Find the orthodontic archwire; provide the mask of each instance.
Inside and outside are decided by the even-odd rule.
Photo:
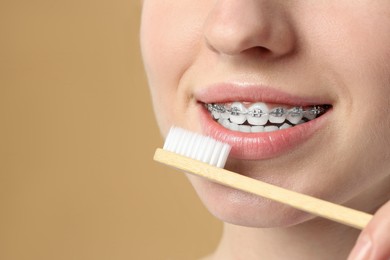
[[[242,115],[247,115],[255,117],[261,117],[267,115],[277,117],[287,116],[289,115],[295,117],[302,116],[306,115],[317,116],[321,114],[327,110],[322,106],[313,106],[309,108],[304,109],[303,107],[295,107],[288,109],[281,107],[277,107],[268,112],[265,112],[259,108],[251,109],[246,111],[242,111],[237,107],[231,107],[219,104],[205,104],[205,106],[209,112],[228,113],[235,116]]]

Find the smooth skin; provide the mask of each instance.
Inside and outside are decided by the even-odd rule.
[[[224,231],[218,249],[206,259],[272,259],[365,259],[390,260],[390,42],[390,0],[327,1],[245,0],[144,0],[141,33],[142,52],[158,124],[164,137],[171,125],[181,126],[195,132],[203,133],[199,121],[199,104],[195,97],[197,91],[221,82],[245,85],[264,85],[296,96],[319,98],[331,104],[332,108],[322,128],[303,145],[297,146],[291,153],[265,160],[244,161],[232,158],[228,161],[227,168],[236,172],[293,190],[374,214],[374,218],[362,232],[339,224],[315,217],[287,206],[241,192],[192,176],[188,176],[200,198],[211,213],[224,222]]]

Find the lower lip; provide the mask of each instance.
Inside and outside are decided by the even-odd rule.
[[[238,159],[249,160],[259,160],[268,159],[280,156],[291,151],[309,140],[317,131],[323,127],[331,111],[332,110],[327,111],[324,115],[308,122],[290,128],[272,132],[254,133],[246,133],[234,131],[225,128],[215,121],[212,118],[210,114],[204,107],[204,105],[200,104],[200,114],[202,130],[204,135],[207,135],[215,139],[229,144],[232,148],[230,153],[230,157]]]

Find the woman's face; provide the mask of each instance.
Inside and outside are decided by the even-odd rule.
[[[144,0],[141,39],[143,56],[159,126],[164,136],[173,124],[232,144],[232,153],[226,168],[244,175],[317,197],[370,211],[383,201],[389,199],[390,113],[390,2],[386,0],[368,1],[246,1],[228,0],[222,1],[194,0]],[[308,215],[280,204],[213,183],[198,177],[188,176],[200,197],[210,211],[224,221],[247,226],[283,226],[296,224],[309,219]],[[217,104],[217,108],[229,110],[212,116],[204,104]],[[317,107],[321,116],[312,119]]]

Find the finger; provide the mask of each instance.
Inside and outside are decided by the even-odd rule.
[[[377,211],[373,218],[362,232],[358,239],[358,240],[348,259],[349,260],[386,260],[390,259],[390,201],[389,201]]]

